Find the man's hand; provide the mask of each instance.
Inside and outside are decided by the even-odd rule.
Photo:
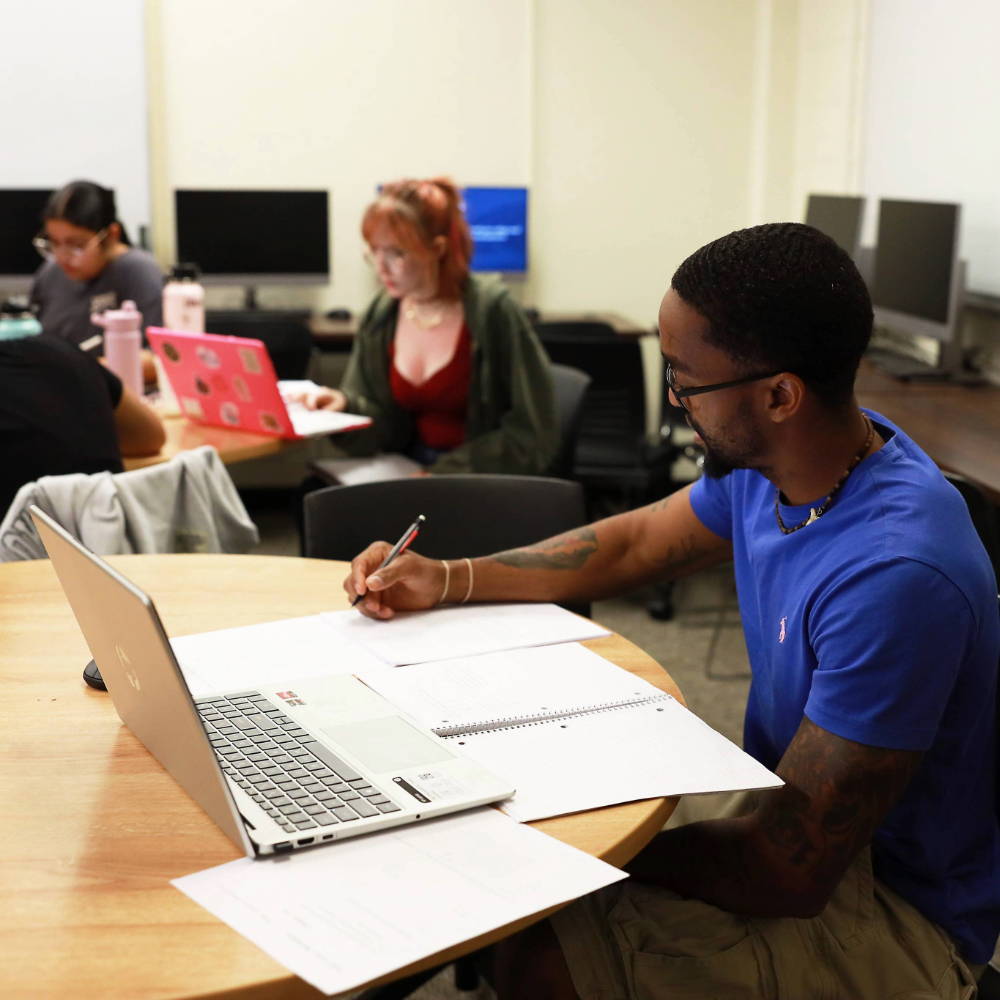
[[[428,559],[411,552],[404,552],[383,569],[377,569],[393,546],[381,541],[372,544],[352,561],[350,575],[344,580],[344,588],[351,601],[359,594],[366,595],[357,607],[367,618],[390,619],[396,610],[419,610],[429,608],[440,602],[444,595],[446,572],[441,561]],[[457,571],[452,569],[450,575],[455,578]]]

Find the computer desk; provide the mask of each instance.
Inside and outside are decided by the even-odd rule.
[[[350,350],[358,328],[358,317],[347,320],[332,320],[322,316],[314,316],[308,323],[315,344],[320,350],[333,352]],[[603,322],[609,324],[619,336],[631,339],[637,339],[652,332],[652,326],[644,328],[615,312],[581,312],[553,311],[541,313],[535,322]]]
[[[153,456],[127,457],[123,459],[124,469],[130,471],[167,462],[181,452],[207,445],[215,447],[223,463],[227,465],[277,454],[301,443],[297,440],[286,440],[270,435],[262,435],[239,430],[196,424],[182,416],[162,417],[167,440],[160,452]]]
[[[49,561],[0,564],[0,793],[3,809],[4,858],[0,892],[0,993],[5,1000],[61,996],[78,1000],[134,1000],[145,997],[316,1000],[323,996],[170,885],[170,879],[236,859],[239,852],[118,719],[108,695],[85,686],[80,674],[90,655]],[[183,554],[111,557],[109,561],[152,596],[169,634],[178,635],[316,613],[349,606],[341,586],[347,563],[275,557]],[[616,865],[622,866],[649,842],[672,812],[676,800],[655,799],[535,822],[535,828]],[[679,689],[653,659],[618,635],[587,642],[588,647],[680,699]],[[539,914],[395,972],[389,980],[437,965],[499,939],[545,915]]]
[[[976,387],[914,382],[907,383],[878,373],[866,359],[862,364],[856,385],[859,403],[880,413],[904,430],[932,459],[941,469],[962,475],[980,487],[994,503],[1000,504],[1000,388],[990,385]]]

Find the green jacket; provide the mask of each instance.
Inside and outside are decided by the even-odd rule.
[[[558,447],[557,410],[548,356],[523,314],[500,284],[470,276],[463,298],[464,312],[472,343],[471,381],[469,388],[465,443],[440,457],[428,470],[434,474],[466,473],[543,474],[548,468]],[[347,398],[347,411],[372,417],[371,427],[337,436],[336,443],[351,454],[364,455],[379,452],[405,452],[414,437],[412,414],[397,406],[391,393],[389,345],[395,335],[399,302],[383,292],[376,298],[361,321],[341,388]]]

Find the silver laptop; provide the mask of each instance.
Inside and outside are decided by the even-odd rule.
[[[32,517],[121,720],[216,823],[249,856],[279,853],[404,824],[498,801],[513,795],[514,788],[475,762],[455,753],[451,746],[351,675],[329,676],[193,699],[151,599],[103,560],[88,551],[36,506],[30,507]]]

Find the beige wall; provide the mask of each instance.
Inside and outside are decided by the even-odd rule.
[[[791,122],[787,109],[798,0],[765,0],[770,10],[765,122],[755,101],[754,77],[762,67],[754,45],[762,0],[631,0],[626,5],[597,0],[365,0],[291,0],[278,6],[269,0],[148,0],[150,49],[155,243],[163,262],[173,259],[171,193],[176,186],[327,187],[332,199],[333,284],[321,290],[261,288],[263,303],[363,307],[374,287],[359,258],[358,221],[377,181],[406,174],[450,173],[462,183],[530,185],[530,279],[514,289],[523,302],[547,308],[613,309],[651,325],[672,270],[686,254],[713,237],[750,223],[752,129],[764,127],[764,168],[754,183],[766,206],[789,202]]]
[[[359,219],[378,182],[402,176],[445,174],[482,184],[525,184],[530,171],[529,0],[421,0],[412,4],[401,0],[212,0],[148,0],[153,71],[151,117],[155,161],[155,246],[163,261],[173,259],[171,190],[186,187],[325,188],[331,190],[332,285],[318,290],[261,288],[262,303],[364,306],[375,286],[360,257]]]
[[[673,270],[685,256],[706,241],[747,223],[754,5],[743,0],[649,0],[614,5],[603,0],[541,0],[536,4],[531,270],[528,298],[544,306],[562,309],[614,309],[651,325]]]

